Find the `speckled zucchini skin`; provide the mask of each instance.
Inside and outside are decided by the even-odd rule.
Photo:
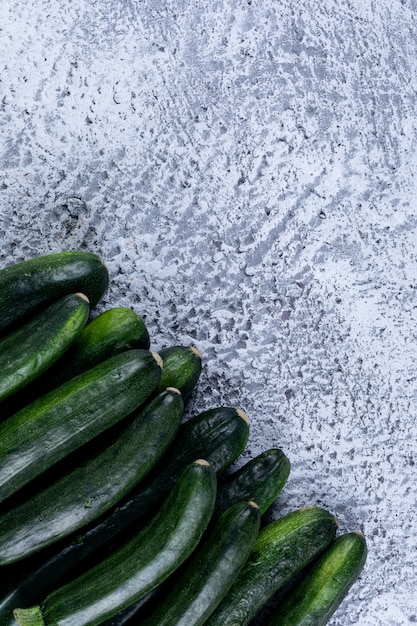
[[[245,499],[255,501],[259,508],[261,515],[265,513],[280,493],[288,478],[290,471],[290,462],[284,453],[279,449],[272,448],[264,451],[243,465],[237,470],[222,480],[218,487],[215,514],[218,515],[232,504]]]
[[[23,389],[54,364],[64,354],[79,335],[87,322],[90,309],[88,298],[82,294],[77,293],[62,297],[51,305],[45,310],[0,340],[0,402]]]
[[[334,539],[337,526],[334,516],[319,507],[311,507],[292,512],[270,523],[262,529],[245,565],[226,596],[206,622],[206,626],[246,626],[274,593],[293,576],[315,559]]]
[[[184,407],[181,395],[177,390],[169,389],[163,392],[132,417],[113,443],[105,446],[83,462],[26,499],[0,516],[0,567],[25,558],[72,533],[94,520],[115,504],[145,477],[166,450],[177,432],[183,413]]]
[[[62,357],[56,362],[54,367],[50,368],[33,383],[26,386],[24,394],[14,394],[1,408],[1,416],[7,417],[54,388],[116,354],[129,349],[148,349],[150,344],[149,335],[143,320],[131,308],[117,307],[105,311],[87,323]],[[166,387],[161,387],[161,391]]]
[[[210,528],[208,536],[205,536],[179,577],[175,576],[167,594],[162,597],[155,608],[148,617],[142,620],[139,614],[131,623],[139,623],[145,626],[202,626],[223,598],[242,568],[258,535],[260,524],[260,515],[258,507],[252,502],[243,501],[234,504],[226,510]]]
[[[360,533],[353,532],[344,534],[336,538],[307,572],[300,582],[283,602],[273,613],[268,621],[266,626],[325,626],[341,603],[360,574],[365,564],[367,555],[367,544],[364,536]]]
[[[119,504],[116,509],[104,515],[96,522],[90,524],[82,534],[71,537],[41,563],[35,563],[29,571],[20,580],[12,584],[0,602],[0,626],[15,626],[14,622],[9,622],[12,610],[19,603],[25,606],[38,602],[67,576],[72,574],[74,570],[84,568],[86,562],[96,562],[104,550],[119,544],[134,532],[143,519],[162,502],[175,483],[175,479],[188,463],[198,456],[206,458],[219,477],[236,459],[245,447],[249,432],[248,418],[238,409],[230,407],[216,407],[198,414],[181,424],[173,443],[161,460],[143,483],[129,493]]]
[[[95,307],[98,302],[108,288],[109,278],[108,270],[102,260],[95,253],[84,251],[71,251],[48,254],[14,264],[0,270],[0,335],[4,334],[30,316],[34,315],[62,296],[77,292],[83,293],[88,297],[91,307]]]
[[[208,524],[213,511],[216,493],[216,476],[212,467],[204,461],[196,461],[184,469],[161,509],[149,523],[130,541],[85,573],[46,597],[39,607],[15,611],[15,617],[21,626],[95,626],[141,598],[158,585],[177,569],[196,548]]]
[[[111,358],[53,390],[30,404],[0,424],[0,501],[4,500],[60,460],[138,408],[151,394],[157,386],[160,376],[160,367],[153,353],[140,349],[124,352]]]

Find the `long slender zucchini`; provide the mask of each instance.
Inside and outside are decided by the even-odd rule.
[[[334,516],[320,507],[310,507],[294,511],[270,523],[262,529],[245,565],[224,599],[206,622],[207,626],[246,626],[272,595],[297,573],[314,560],[334,539],[337,527],[337,522]]]
[[[135,349],[114,356],[84,373],[74,378],[28,405],[0,424],[0,501],[4,500],[55,463],[138,408],[150,395],[157,386],[160,376],[160,361],[154,353],[145,350]]]
[[[268,621],[266,626],[325,626],[341,603],[360,574],[366,561],[367,553],[367,547],[365,537],[359,533],[353,532],[341,535],[332,543],[312,566],[298,584],[283,601],[282,605],[276,608]]]
[[[248,558],[251,549],[258,535],[260,524],[260,514],[257,505],[252,502],[243,501],[234,504],[225,511],[210,529],[208,536],[203,538],[195,553],[191,556],[184,569],[172,584],[167,595],[161,599],[149,616],[142,620],[140,614],[132,623],[139,623],[145,626],[202,626],[224,597]]]
[[[36,316],[0,340],[0,402],[23,388],[36,379],[61,357],[81,332],[87,321],[90,310],[88,298],[82,294],[77,293],[62,297]]]
[[[219,514],[235,502],[246,499],[256,501],[262,516],[265,513],[280,493],[288,478],[290,471],[290,462],[284,453],[279,449],[272,448],[264,451],[254,458],[250,460],[240,468],[223,479],[218,486],[215,514]]]
[[[149,334],[143,320],[131,308],[119,307],[107,310],[88,322],[66,352],[56,363],[54,368],[50,368],[33,383],[25,387],[25,394],[15,394],[1,405],[1,416],[7,417],[32,401],[68,380],[116,354],[129,349],[148,349],[150,344]]]
[[[106,514],[94,523],[89,525],[83,533],[60,543],[58,550],[54,551],[40,563],[34,563],[24,575],[10,585],[10,589],[0,601],[0,626],[15,626],[12,620],[12,609],[17,605],[26,606],[39,602],[67,577],[72,577],[75,571],[85,569],[87,563],[95,563],[111,545],[121,543],[135,532],[139,523],[163,501],[179,474],[187,464],[197,457],[205,457],[216,473],[220,475],[234,462],[244,449],[248,438],[249,426],[248,418],[242,410],[228,407],[218,407],[199,413],[181,424],[173,444],[146,480],[123,499],[114,511]]]
[[[95,253],[84,251],[69,251],[49,254],[20,262],[0,270],[0,335],[6,332],[20,324],[22,320],[35,314],[62,296],[77,292],[82,292],[88,297],[91,307],[95,307],[109,285],[109,276],[108,271],[102,260]]]
[[[213,512],[216,492],[216,474],[207,461],[195,461],[183,471],[161,509],[155,516],[135,537],[94,567],[46,597],[40,606],[14,610],[16,621],[22,626],[64,625],[69,626],[95,626],[141,598],[158,585],[177,569],[196,548]]]
[[[116,503],[144,478],[164,453],[176,435],[183,413],[184,407],[180,392],[170,388],[160,394],[131,418],[115,441],[84,461],[39,491],[31,494],[29,498],[0,516],[0,567],[22,559],[59,540],[94,520]]]
[[[158,351],[163,361],[163,368],[160,383],[158,389],[160,390],[168,386],[174,386],[180,390],[185,401],[189,398],[199,379],[202,367],[202,358],[200,352],[193,346],[172,346]]]

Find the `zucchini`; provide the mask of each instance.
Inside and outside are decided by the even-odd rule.
[[[76,535],[59,544],[58,548],[42,561],[33,563],[23,575],[11,582],[8,591],[0,602],[0,626],[15,626],[14,622],[9,623],[13,608],[19,604],[26,606],[37,603],[68,577],[72,577],[77,570],[81,571],[85,569],[87,563],[94,563],[115,544],[120,544],[135,532],[140,522],[163,501],[182,469],[197,456],[205,457],[218,475],[222,474],[236,459],[244,449],[248,436],[249,423],[246,414],[241,410],[228,407],[218,407],[199,413],[181,424],[173,444],[156,467],[141,485],[131,491],[119,504],[115,510],[106,514],[85,529],[81,535]]]
[[[279,449],[272,448],[264,451],[249,461],[236,471],[230,474],[221,481],[218,487],[215,514],[219,514],[235,502],[246,499],[256,501],[262,516],[265,513],[280,493],[288,478],[290,471],[290,462],[284,453]]]
[[[161,599],[149,616],[142,620],[140,615],[131,623],[139,623],[145,626],[202,626],[223,598],[241,570],[258,535],[260,524],[260,514],[257,505],[252,502],[243,501],[234,504],[225,511],[211,527],[207,537],[203,538],[195,553],[191,556],[184,569],[169,588],[169,592]],[[167,579],[167,587],[170,583],[171,579]]]
[[[334,539],[337,526],[336,518],[325,510],[318,507],[310,507],[294,511],[268,524],[261,530],[247,561],[228,593],[206,622],[206,626],[243,626],[249,623],[272,595],[296,574],[314,560]]]
[[[367,555],[367,544],[364,536],[359,533],[353,532],[341,535],[329,546],[307,572],[298,584],[283,601],[282,605],[276,608],[267,623],[268,626],[325,626],[328,622],[359,576],[365,564]]]
[[[89,298],[91,308],[96,306],[108,287],[109,281],[108,271],[102,260],[95,253],[84,251],[69,251],[49,254],[20,262],[0,270],[0,334],[4,334],[21,323],[25,319],[36,314],[62,296],[77,292],[82,292]]]
[[[87,322],[90,309],[88,298],[80,293],[62,297],[26,323],[0,340],[0,402],[23,388],[36,379],[61,357],[80,333]]]
[[[54,368],[50,368],[35,382],[25,388],[25,394],[16,394],[1,406],[3,417],[7,417],[32,401],[68,380],[116,354],[126,350],[135,348],[148,349],[150,344],[148,331],[142,319],[130,308],[119,307],[110,309],[102,313],[88,323],[76,338],[65,353],[56,363]]]
[[[163,361],[163,368],[160,382],[158,390],[161,390],[168,386],[174,386],[180,390],[185,401],[189,398],[199,379],[202,367],[202,358],[200,352],[193,346],[172,346],[158,351]]]
[[[70,626],[95,626],[124,608],[137,601],[161,583],[181,565],[197,546],[213,512],[216,492],[216,476],[214,470],[206,461],[197,460],[185,468],[158,513],[130,540],[95,566],[46,597],[41,605],[14,611],[15,618],[21,626],[65,625]]]
[[[150,349],[150,337],[144,321],[131,309],[127,307],[115,307],[103,312],[89,322],[73,344],[63,360],[58,364],[61,369],[54,377],[55,384],[62,382],[69,379],[108,358],[123,351],[130,349]],[[163,391],[166,387],[173,385],[167,385],[159,390]]]
[[[249,418],[243,410],[230,407],[217,407],[205,411],[181,424],[176,438],[159,465],[158,464],[150,475],[150,480],[138,494],[138,499],[132,496],[123,511],[123,516],[134,517],[144,508],[148,511],[158,504],[175,482],[180,471],[197,455],[206,458],[219,476],[236,460],[245,447],[249,433]]]
[[[0,502],[5,499],[60,460],[135,410],[147,399],[157,386],[160,376],[160,361],[155,354],[145,350],[135,349],[114,356],[93,368],[67,382],[31,403],[0,424]]]
[[[182,418],[184,406],[180,393],[170,388],[160,394],[132,417],[114,442],[108,445],[42,489],[0,516],[0,567],[22,559],[59,540],[97,518],[117,502],[142,480],[160,458],[174,438]]]

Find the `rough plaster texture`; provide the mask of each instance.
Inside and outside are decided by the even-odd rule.
[[[126,304],[145,317],[155,349],[176,343],[193,343],[202,351],[205,369],[189,410],[194,412],[221,403],[242,406],[252,419],[247,458],[270,446],[282,447],[292,462],[292,474],[273,511],[275,516],[301,506],[319,504],[338,515],[341,530],[363,530],[369,541],[367,568],[331,621],[332,626],[400,626],[417,622],[416,508],[416,212],[417,5],[414,0],[298,1],[282,0],[161,2],[150,0],[1,1],[0,14],[0,211],[1,265],[51,251],[79,248],[94,250],[108,262],[112,285],[100,308]]]

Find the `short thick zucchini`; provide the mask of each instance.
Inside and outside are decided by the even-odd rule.
[[[364,566],[367,555],[367,547],[365,538],[362,534],[353,532],[340,535],[325,551],[307,572],[300,582],[283,601],[282,605],[275,609],[267,624],[269,626],[325,626],[328,622],[359,576]]]
[[[149,349],[150,343],[149,334],[143,319],[128,307],[114,307],[103,312],[89,322],[69,350],[65,358],[59,364],[60,370],[56,375],[58,382],[62,382],[90,368],[112,356],[128,349]],[[162,391],[169,385],[160,389]]]
[[[120,503],[115,510],[104,515],[96,522],[90,524],[82,534],[74,536],[62,545],[40,564],[34,565],[31,571],[9,589],[7,594],[0,602],[0,625],[10,626],[9,621],[13,608],[18,605],[28,606],[38,602],[67,576],[72,576],[74,571],[84,569],[86,562],[97,562],[105,550],[114,544],[118,545],[134,534],[138,526],[164,499],[183,468],[197,456],[206,457],[215,472],[220,475],[234,462],[244,449],[248,438],[249,426],[248,418],[243,411],[229,407],[218,407],[202,412],[181,424],[174,442],[143,484],[132,490]]]
[[[49,254],[20,262],[0,270],[0,335],[20,324],[22,320],[34,315],[62,296],[77,292],[83,292],[88,298],[93,309],[108,287],[109,281],[108,271],[102,260],[95,253],[84,251],[69,251]]]
[[[210,529],[208,535],[203,538],[195,553],[191,556],[184,569],[171,585],[167,594],[160,599],[156,607],[147,618],[141,619],[140,613],[132,623],[139,623],[145,626],[202,626],[224,597],[243,566],[258,535],[260,523],[260,515],[258,507],[252,502],[237,502],[226,510]]]
[[[76,339],[86,324],[90,310],[88,298],[82,294],[77,293],[62,297],[36,316],[0,340],[0,401],[22,389],[37,378],[58,360]]]
[[[159,386],[159,390],[163,389],[168,386],[174,386],[180,390],[185,401],[189,398],[199,379],[202,367],[202,360],[200,352],[193,346],[172,346],[158,351],[163,361],[163,369]]]
[[[14,613],[17,622],[22,626],[44,626],[48,624],[72,626],[95,626],[141,598],[162,582],[184,562],[197,546],[213,512],[216,492],[216,474],[206,461],[196,461],[184,469],[161,509],[155,516],[135,537],[94,567],[45,598],[41,605],[27,609],[16,609]]]
[[[138,408],[147,399],[157,386],[160,376],[160,366],[155,354],[145,350],[136,349],[128,351],[114,356],[84,373],[74,378],[28,405],[0,424],[0,501],[4,500],[55,463]]]
[[[288,478],[290,471],[290,462],[284,453],[279,449],[272,448],[264,451],[249,461],[236,471],[224,478],[218,486],[215,514],[219,514],[235,502],[246,499],[255,501],[259,508],[261,515],[265,513],[280,493]]]
[[[29,498],[0,516],[0,567],[22,559],[59,540],[97,518],[117,502],[145,477],[166,450],[177,432],[183,412],[184,405],[178,390],[168,389],[157,396],[135,415],[129,418],[128,423],[112,444],[108,445],[39,491],[31,494]]]
[[[318,507],[311,507],[292,512],[270,523],[261,530],[247,561],[228,593],[206,623],[207,626],[246,626],[254,617],[267,601],[279,588],[310,563],[333,541],[338,523],[332,514]]]

